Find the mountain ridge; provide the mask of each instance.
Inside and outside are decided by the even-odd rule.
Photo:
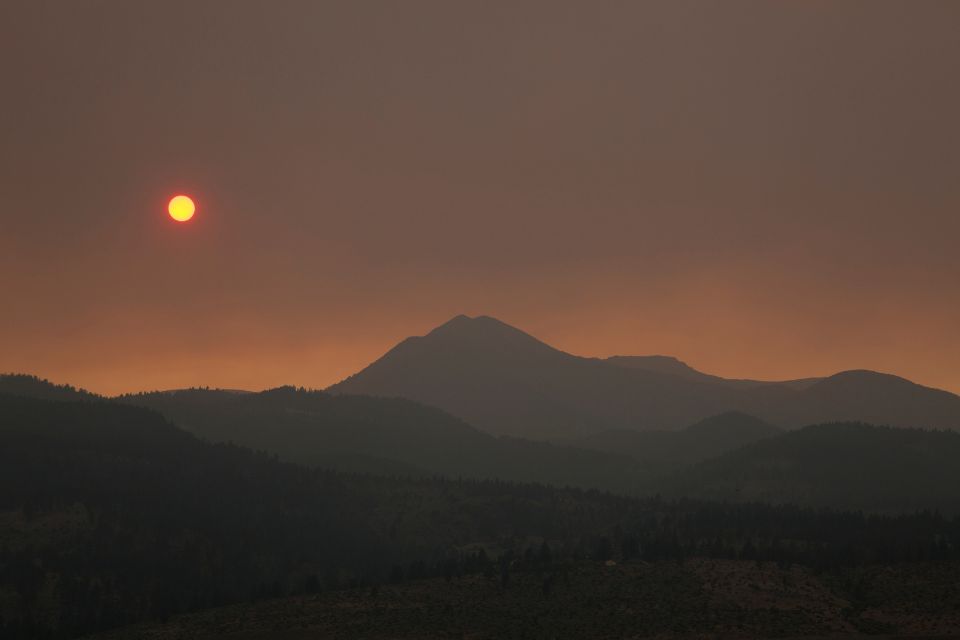
[[[671,356],[615,356],[605,359],[578,356],[556,349],[531,335],[490,316],[457,316],[421,336],[408,338],[362,370],[327,388],[329,392],[406,398],[439,407],[490,433],[543,439],[568,438],[610,430],[677,430],[702,419],[729,411],[742,411],[783,428],[797,428],[811,423],[852,420],[900,426],[960,429],[960,397],[949,392],[922,386],[892,375],[852,368],[826,377],[781,381],[733,380],[701,372]]]
[[[570,441],[575,446],[608,453],[617,452],[629,455],[645,467],[660,473],[665,473],[703,461],[764,439],[781,435],[784,431],[753,416],[737,411],[731,411],[710,417],[676,431],[648,431],[614,430],[601,432]]]
[[[856,422],[838,422],[812,425],[771,438],[762,439],[704,461],[681,471],[665,484],[664,494],[712,500],[785,504],[823,508],[861,509],[870,512],[901,512],[905,510],[940,509],[953,514],[960,513],[960,497],[954,489],[960,485],[960,433],[955,431],[879,426]]]

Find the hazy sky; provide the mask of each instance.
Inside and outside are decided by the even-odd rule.
[[[780,2],[389,2],[4,0],[0,10],[0,371],[23,371],[105,392],[198,385],[259,388],[285,383],[323,387],[362,367],[406,335],[420,334],[458,313],[494,315],[570,352],[586,355],[670,353],[705,371],[734,377],[791,378],[869,367],[960,392],[960,1]],[[180,191],[196,197],[199,214],[182,226],[166,218],[165,201]]]

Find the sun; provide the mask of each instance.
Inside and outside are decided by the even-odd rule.
[[[191,219],[194,215],[196,208],[194,201],[189,196],[183,195],[177,195],[170,200],[168,204],[168,211],[171,218],[178,222],[185,222]]]

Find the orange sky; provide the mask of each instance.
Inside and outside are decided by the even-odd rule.
[[[896,373],[924,384],[960,391],[960,187],[960,46],[957,2],[870,2],[454,3],[257,2],[17,2],[0,6],[0,76],[5,79],[0,162],[0,371],[26,371],[105,393],[196,385],[259,388],[285,383],[322,387],[362,367],[407,335],[421,334],[459,313],[493,315],[565,350],[584,355],[670,353],[707,372],[740,377],[795,378],[863,367]],[[181,191],[197,198],[198,214],[190,223],[176,226],[165,217],[166,199]]]

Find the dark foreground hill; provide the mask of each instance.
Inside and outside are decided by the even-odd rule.
[[[150,407],[184,430],[213,442],[239,444],[304,466],[388,476],[468,478],[539,482],[556,486],[598,488],[634,496],[661,494],[713,499],[748,501],[754,500],[883,512],[908,512],[925,508],[960,514],[960,433],[882,428],[856,424],[823,425],[785,433],[754,417],[734,412],[718,415],[676,432],[608,431],[575,442],[576,447],[490,436],[445,413],[407,400],[332,395],[286,387],[260,393],[195,390],[142,394],[122,398],[123,404]],[[77,392],[91,410],[108,411],[112,401]]]
[[[0,394],[0,625],[5,637],[62,637],[180,611],[327,586],[387,579],[393,567],[455,559],[462,550],[531,535],[572,543],[581,536],[609,529],[640,509],[640,505],[602,495],[514,485],[347,475],[296,467],[239,447],[206,443],[171,425],[155,411],[109,402],[54,402]]]
[[[278,455],[284,461],[336,470],[394,475],[440,475],[469,478],[486,478],[599,488],[634,494],[643,493],[650,485],[651,473],[624,455],[512,438],[491,436],[442,411],[407,400],[356,396],[337,396],[290,386],[257,393],[202,389],[132,394],[115,399],[121,403],[154,409],[185,430],[213,442],[232,443]],[[30,376],[0,376],[0,391],[29,397],[102,401],[106,398]]]
[[[50,400],[93,400],[100,398],[96,395],[68,384],[57,384],[33,375],[10,373],[12,374],[0,374],[0,393]]]
[[[671,488],[676,494],[712,499],[784,503],[881,511],[940,509],[950,513],[960,512],[960,433],[883,427],[854,423],[817,425],[759,441],[702,463],[681,474]]]
[[[86,632],[230,603],[434,576],[485,575],[507,584],[514,569],[536,566],[553,572],[591,559],[656,562],[697,557],[757,559],[835,568],[912,560],[946,562],[957,556],[958,522],[934,515],[881,518],[783,508],[627,499],[599,493],[532,485],[338,474],[294,466],[240,447],[207,443],[179,429],[151,410],[104,401],[64,402],[0,395],[0,630],[4,638],[70,637]],[[449,624],[456,624],[458,613],[449,609]],[[496,603],[476,603],[483,611]]]
[[[302,464],[351,471],[397,474],[440,474],[452,477],[529,481],[640,493],[649,486],[650,473],[625,455],[489,435],[442,411],[407,400],[356,396],[335,396],[322,392],[285,387],[258,393],[241,394],[200,389],[125,396],[121,401],[155,409],[184,429],[212,441],[230,442],[278,454],[282,459]]]
[[[367,368],[331,387],[330,392],[406,398],[443,409],[490,433],[543,438],[569,438],[610,430],[676,430],[713,415],[733,410],[746,412],[782,428],[796,428],[813,423],[851,420],[911,427],[960,429],[960,397],[947,392],[923,387],[898,377],[866,371],[848,371],[824,379],[770,383],[754,381],[732,381],[698,372],[678,361],[661,357],[620,357],[604,360],[574,356],[556,349],[519,330],[493,318],[459,316],[421,337],[407,338]]]

